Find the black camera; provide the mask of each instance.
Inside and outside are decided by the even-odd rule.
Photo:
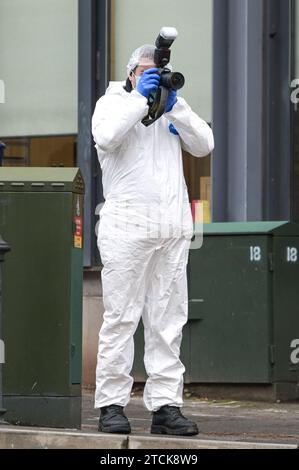
[[[176,28],[170,27],[163,27],[161,30],[159,35],[156,40],[155,44],[156,48],[154,57],[154,61],[158,68],[161,76],[160,85],[174,90],[179,90],[184,86],[185,80],[184,76],[178,72],[171,72],[167,67],[170,60],[170,48],[172,44],[176,38],[178,34]]]
[[[179,90],[185,85],[185,77],[180,72],[172,72],[167,66],[170,60],[170,53],[171,55],[170,47],[178,35],[176,28],[172,27],[163,27],[161,30],[159,35],[156,40],[155,45],[156,47],[154,57],[154,61],[158,69],[158,73],[160,74],[160,85],[158,90],[154,95],[150,95],[148,102],[149,108],[149,114],[141,122],[147,127],[154,123],[157,120],[164,114],[167,101],[170,90]]]

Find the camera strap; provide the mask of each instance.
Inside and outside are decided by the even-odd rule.
[[[154,97],[150,96],[148,101],[149,109],[148,115],[144,118],[141,121],[147,128],[155,122],[164,114],[167,102],[169,91],[166,87],[160,85]]]

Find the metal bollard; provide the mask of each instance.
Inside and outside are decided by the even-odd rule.
[[[4,342],[2,338],[2,262],[3,264],[5,254],[11,249],[9,245],[2,239],[1,234],[0,236],[0,416],[4,414],[6,410],[3,407],[2,383],[2,365],[5,361],[5,349]]]

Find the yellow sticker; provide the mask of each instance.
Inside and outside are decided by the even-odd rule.
[[[75,235],[74,238],[74,246],[75,248],[79,248],[82,249],[82,237],[78,236]]]

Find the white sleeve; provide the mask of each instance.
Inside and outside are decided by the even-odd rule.
[[[165,114],[165,116],[174,126],[179,134],[182,144],[182,148],[191,154],[196,157],[202,157],[206,156],[212,152],[214,148],[214,139],[212,130],[208,124],[195,113],[182,97],[178,97],[178,101],[173,107],[171,111]]]
[[[109,95],[105,95],[98,100],[92,119],[92,132],[94,140],[100,149],[105,152],[110,152],[117,148],[121,144],[132,127],[138,123],[141,119],[147,115],[148,111],[147,99],[137,92],[133,90],[128,97],[115,94]]]

